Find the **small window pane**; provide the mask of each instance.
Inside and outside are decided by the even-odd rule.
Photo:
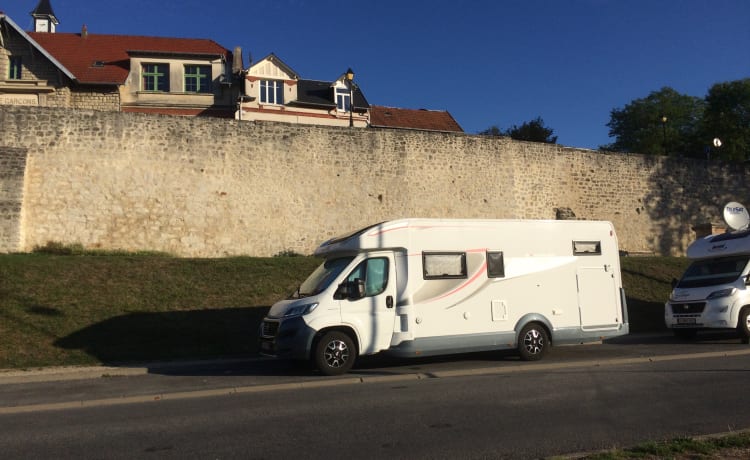
[[[503,252],[491,252],[487,251],[487,272],[489,278],[501,278],[505,277],[504,268],[504,259]]]
[[[467,276],[466,263],[466,257],[465,253],[423,253],[423,271],[425,279],[454,278],[464,278]]]
[[[11,56],[9,59],[9,75],[8,79],[13,80],[22,80],[22,58],[19,56]]]
[[[601,255],[601,245],[600,241],[573,241],[573,251],[574,255]]]

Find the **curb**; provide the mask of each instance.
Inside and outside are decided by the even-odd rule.
[[[269,358],[243,358],[171,362],[161,362],[134,364],[119,366],[60,366],[20,369],[0,369],[0,385],[8,384],[31,383],[92,379],[110,377],[117,377],[146,375],[157,369],[175,369],[238,363],[263,361]]]

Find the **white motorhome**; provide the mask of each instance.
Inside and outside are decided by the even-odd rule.
[[[584,343],[629,333],[625,296],[621,279],[618,244],[613,224],[602,221],[404,219],[380,223],[322,243],[314,254],[325,259],[289,299],[274,304],[260,326],[260,345],[262,354],[312,361],[323,374],[334,375],[348,371],[357,356],[385,352],[403,357],[517,348],[522,360],[539,360],[552,344]]]
[[[716,235],[710,235],[695,241],[688,247],[687,256],[692,262],[680,279],[673,281],[673,288],[669,300],[665,304],[665,325],[678,336],[685,338],[693,337],[700,329],[737,329],[744,343],[750,342],[750,290],[748,290],[750,269],[750,230],[748,226],[750,219],[746,208],[741,203],[731,202],[724,207],[724,218],[732,231]]]

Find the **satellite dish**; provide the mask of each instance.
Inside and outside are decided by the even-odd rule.
[[[724,207],[724,211],[723,213],[724,219],[728,226],[735,230],[742,230],[747,228],[750,221],[750,216],[746,208],[741,204],[737,202],[729,202]]]

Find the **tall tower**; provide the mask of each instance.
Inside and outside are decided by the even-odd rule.
[[[34,19],[34,32],[43,32],[54,33],[56,30],[56,25],[59,23],[53,11],[49,0],[40,0],[35,9],[30,13]]]

